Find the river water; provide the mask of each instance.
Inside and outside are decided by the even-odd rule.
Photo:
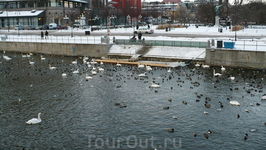
[[[172,68],[170,73],[168,68],[153,67],[152,71],[134,66],[123,65],[119,67],[112,64],[91,64],[91,68],[84,64],[80,58],[45,55],[46,60],[41,60],[39,55],[33,55],[24,58],[20,53],[4,53],[12,59],[8,61],[3,59],[3,55],[1,52],[0,65],[0,105],[0,133],[1,137],[0,146],[3,150],[36,149],[41,150],[53,149],[57,150],[106,149],[142,149],[147,150],[156,149],[160,150],[165,149],[169,150],[180,149],[202,149],[206,150],[223,149],[266,149],[265,137],[266,133],[265,119],[266,113],[266,101],[260,100],[265,92],[265,72],[261,70],[246,70],[239,68],[227,68],[223,72],[218,68],[204,68],[191,66]],[[29,125],[24,122],[36,117],[41,112],[42,123]],[[91,75],[92,68],[102,67],[105,71],[98,71],[96,75]],[[223,74],[218,78],[213,77],[213,69]],[[159,83],[161,88],[150,88],[151,82]],[[229,102],[233,100],[239,101],[240,106],[232,106]],[[138,75],[147,71],[147,77],[138,77]],[[85,80],[86,73],[90,74],[93,79]],[[230,81],[227,76],[234,76],[236,80]],[[204,106],[206,102],[211,105],[210,109]],[[49,69],[49,64],[57,68],[53,70]],[[76,74],[72,73],[78,68],[80,73]],[[30,65],[28,61],[34,61],[35,65]],[[67,73],[67,77],[62,77],[61,73]],[[248,133],[248,138],[244,141],[244,135]],[[77,64],[70,63],[77,59]],[[208,139],[204,137],[204,133],[208,135]],[[175,129],[170,133],[168,129]]]

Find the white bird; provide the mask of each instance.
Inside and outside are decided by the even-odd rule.
[[[117,62],[116,66],[120,66],[119,67],[122,65]]]
[[[195,67],[199,67],[201,65],[197,63],[196,62]]]
[[[98,71],[104,71],[104,68],[98,67]]]
[[[234,80],[235,80],[235,77],[232,76],[227,79]]]
[[[45,60],[47,58],[44,58],[41,54],[41,60]]]
[[[138,64],[138,68],[144,68],[144,65],[142,64]]]
[[[93,78],[86,73],[86,80],[92,79]]]
[[[12,59],[11,58],[7,56],[3,55],[3,58],[8,61]]]
[[[92,75],[96,75],[97,73],[95,70],[91,70]]]
[[[51,70],[55,70],[56,68],[57,67],[52,67],[49,63],[49,69]]]
[[[68,75],[66,73],[62,73],[62,76],[65,77]]]
[[[211,66],[207,65],[202,65],[202,68],[209,68]]]
[[[77,59],[74,61],[72,61],[72,64],[77,64]]]
[[[221,73],[217,73],[216,74],[215,69],[213,69],[213,74],[215,77],[223,75]]]
[[[145,73],[137,75],[140,77],[145,77],[147,73],[145,71]]]
[[[208,112],[206,111],[204,111],[204,114],[208,114]]]
[[[35,62],[29,60],[29,64],[32,65],[34,65]]]
[[[78,69],[72,72],[72,73],[76,74],[79,73],[79,67]]]
[[[177,116],[173,116],[173,119],[177,119],[178,117]]]
[[[234,100],[235,101],[230,101],[230,104],[233,105],[240,106],[240,103]]]
[[[154,84],[156,83],[151,82],[151,86],[150,87],[155,88],[159,88],[162,87],[158,84]]]
[[[221,67],[221,71],[225,71],[225,69],[222,65]]]
[[[21,54],[23,58],[27,57],[27,55],[25,55]]]
[[[266,100],[266,95],[265,95],[261,97],[261,100]]]
[[[151,67],[147,65],[146,68],[147,71],[151,71],[153,69]]]
[[[26,123],[29,124],[36,124],[41,122],[42,121],[40,117],[41,113],[38,113],[38,118],[33,118],[27,121]]]
[[[171,73],[172,72],[170,68],[169,68],[167,72]]]

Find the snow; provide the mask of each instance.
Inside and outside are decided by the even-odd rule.
[[[205,42],[214,40],[216,45],[216,41],[220,40],[224,41],[235,42],[235,49],[226,49],[229,50],[237,50],[260,51],[266,51],[266,26],[252,26],[243,30],[235,32],[228,29],[224,28],[222,33],[218,32],[218,27],[210,27],[200,26],[196,29],[195,25],[191,25],[187,28],[180,28],[170,29],[172,30],[167,32],[164,30],[156,30],[156,26],[154,25],[150,27],[155,30],[154,36],[146,36],[143,34],[142,38],[145,38],[146,43],[150,40],[167,41],[200,41]],[[189,47],[182,47],[160,46],[152,46],[149,50],[145,55],[147,57],[177,58],[180,59],[205,59],[205,48]],[[102,36],[76,36],[72,37],[68,36],[54,36],[50,34],[49,39],[41,39],[40,36],[14,36],[8,35],[7,41],[15,41],[22,42],[26,41],[31,42],[42,42],[73,43],[100,44]],[[108,53],[114,55],[118,54],[130,56],[134,56],[137,51],[141,49],[142,45],[116,45],[114,44]],[[110,43],[112,43],[114,37],[117,39],[123,39],[128,40],[133,36],[134,28],[119,28],[117,29],[110,29]],[[68,32],[70,36],[71,31],[75,36],[75,33],[82,32],[89,30],[77,29],[73,30],[70,29],[66,30],[58,30],[54,32]],[[132,36],[117,36],[112,36],[112,33],[120,34],[125,33],[132,33]],[[93,33],[102,33],[102,35],[107,35],[107,29],[97,31],[93,31]],[[0,37],[4,37],[3,33],[8,31],[1,30],[0,33]],[[194,35],[206,35],[206,37],[193,37]],[[182,35],[191,35],[191,38],[182,37]],[[167,36],[163,36],[159,33],[167,33]],[[13,30],[9,32],[25,32],[23,31],[13,31]],[[178,37],[174,36],[174,34],[181,35]],[[235,35],[237,35],[237,41],[235,41]],[[213,46],[214,48],[217,46]]]

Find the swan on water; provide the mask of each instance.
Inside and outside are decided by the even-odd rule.
[[[142,64],[138,64],[138,68],[144,68],[144,65]]]
[[[49,69],[52,70],[56,69],[56,67],[52,67],[49,63]]]
[[[29,64],[32,65],[34,65],[35,62],[29,60]]]
[[[151,71],[152,69],[150,66],[146,65],[146,69],[147,71]]]
[[[3,58],[8,61],[12,59],[11,58],[5,55],[3,55]]]
[[[202,68],[209,68],[211,66],[207,65],[202,65]]]
[[[225,71],[225,69],[222,65],[221,67],[221,71]]]
[[[261,97],[261,100],[266,100],[266,95],[265,95]]]
[[[234,80],[235,80],[235,77],[232,76],[227,79]]]
[[[66,73],[62,73],[62,76],[65,77],[68,75]]]
[[[137,75],[140,77],[145,77],[147,73],[146,72],[144,73]]]
[[[72,61],[72,64],[77,64],[77,59],[74,61]]]
[[[196,62],[195,67],[200,67],[200,65],[201,64],[197,63]]]
[[[41,60],[45,60],[47,58],[44,58],[41,54]]]
[[[79,73],[79,67],[78,69],[72,72],[72,73],[76,74]]]
[[[104,68],[98,67],[98,71],[104,71]]]
[[[149,86],[153,88],[157,88],[162,87],[158,84],[154,84],[156,83],[151,82],[151,86]]]
[[[117,62],[116,66],[120,66],[119,67],[122,65]]]
[[[33,118],[27,121],[26,123],[29,124],[36,124],[41,122],[42,121],[40,117],[41,113],[38,113],[38,118]]]
[[[216,74],[215,69],[213,69],[213,74],[215,77],[220,76],[223,74],[217,73]]]
[[[98,73],[96,71],[92,70],[91,71],[92,75],[96,75]]]
[[[86,80],[92,79],[93,78],[86,73]]]
[[[240,103],[234,100],[235,101],[230,101],[230,104],[233,105],[240,106]]]

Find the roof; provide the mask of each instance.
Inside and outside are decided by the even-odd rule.
[[[44,12],[44,10],[36,10],[33,14],[32,11],[0,11],[1,15],[0,13],[0,17],[32,17],[37,16]]]

